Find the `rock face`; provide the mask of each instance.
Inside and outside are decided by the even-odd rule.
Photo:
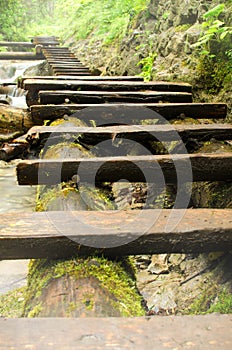
[[[200,31],[200,24],[202,21],[202,15],[208,10],[221,3],[229,3],[226,1],[212,0],[214,1],[196,0],[151,0],[147,9],[139,15],[136,21],[133,19],[128,27],[127,34],[120,43],[113,43],[109,46],[103,46],[101,40],[94,40],[90,37],[86,40],[80,41],[76,44],[73,47],[79,58],[90,65],[90,68],[95,68],[104,74],[119,75],[133,75],[141,72],[141,67],[137,65],[140,60],[152,53],[156,53],[157,57],[152,72],[153,78],[160,80],[164,79],[169,80],[177,79],[182,80],[189,80],[190,73],[194,68],[196,63],[192,56],[193,50],[191,45],[197,41]],[[225,19],[228,23],[229,12],[225,14]]]

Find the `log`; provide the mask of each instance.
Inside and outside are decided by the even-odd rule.
[[[0,127],[1,129],[5,129],[11,132],[12,131],[21,131],[25,132],[34,125],[34,123],[31,118],[30,113],[25,109],[18,108],[2,104],[0,104]]]
[[[121,211],[110,210],[102,211],[52,211],[28,213],[8,213],[0,214],[1,225],[0,230],[0,255],[2,259],[48,258],[52,259],[71,258],[78,252],[78,256],[84,256],[96,254],[112,257],[146,254],[177,253],[196,253],[218,251],[228,251],[232,249],[232,236],[231,209],[147,209],[142,211],[135,210]]]
[[[97,126],[107,124],[118,122],[118,124],[134,124],[139,123],[143,120],[148,119],[159,119],[161,124],[162,122],[161,116],[168,120],[180,117],[182,118],[207,119],[211,118],[216,119],[221,119],[226,117],[227,111],[227,105],[222,103],[187,103],[183,104],[179,103],[171,104],[173,103],[163,104],[158,103],[120,104],[109,104],[105,103],[104,105],[94,104],[79,104],[57,105],[32,105],[30,108],[32,118],[35,122],[40,124],[45,120],[52,120],[76,113],[76,117],[88,122],[91,120],[95,121]],[[93,78],[91,77],[82,77],[85,78]]]
[[[43,60],[44,58],[43,54],[37,55],[35,53],[27,52],[0,52],[0,60]]]
[[[209,154],[197,153],[195,154],[157,155],[105,157],[100,157],[88,159],[76,159],[44,160],[27,160],[20,162],[17,166],[17,171],[18,183],[21,185],[56,184],[65,181],[70,181],[73,175],[80,173],[81,180],[92,183],[115,182],[122,179],[126,179],[131,182],[137,182],[160,183],[163,175],[167,183],[177,183],[177,169],[182,182],[201,181],[232,181],[232,153],[227,153]]]
[[[148,92],[124,92],[90,91],[65,91],[39,91],[39,100],[40,104],[59,104],[67,102],[67,101],[77,103],[90,103],[99,104],[108,102],[112,103],[117,102],[138,103],[145,102],[176,102],[174,103],[183,102],[192,102],[192,94],[188,93],[178,92],[154,92],[156,91]],[[31,101],[27,99],[28,106],[32,105]]]
[[[70,317],[135,316],[144,315],[145,311],[142,305],[142,299],[135,286],[135,278],[132,272],[128,259],[122,260],[112,260],[97,256],[94,252],[92,256],[88,258],[80,258],[77,247],[73,252],[74,259],[68,260],[60,260],[66,255],[61,251],[57,252],[56,256],[59,260],[52,261],[50,254],[46,254],[47,260],[36,260],[31,262],[29,270],[28,287],[25,305],[24,316],[33,317],[66,317]],[[38,193],[37,210],[47,210],[46,213],[35,213],[39,215],[46,216],[53,212],[54,208],[58,206],[58,210],[65,210],[64,217],[69,213],[70,208],[77,207],[82,211],[86,206],[77,189],[67,183],[59,187],[49,188],[51,187],[40,188]],[[94,205],[102,205],[104,210],[107,206],[106,197],[103,192],[90,187],[86,184],[84,187],[86,195],[92,197]],[[43,151],[43,156],[48,157],[61,157],[66,146],[63,143]],[[73,149],[85,156],[91,156],[91,154],[81,146],[73,145],[71,151],[71,145],[67,145],[65,152],[67,157],[71,157]],[[45,239],[45,245],[50,244]],[[63,213],[59,211],[59,217]],[[68,240],[71,245],[73,241]]]
[[[24,80],[23,87],[26,90],[28,90],[28,103],[32,104],[37,102],[38,98],[38,92],[45,90],[63,90],[82,91],[80,90],[89,91],[153,91],[176,92],[186,92],[191,93],[191,85],[187,84],[183,84],[160,82],[149,82],[147,83],[131,81],[100,81],[82,81],[78,80],[76,81],[72,80],[68,81],[54,80],[43,80],[30,79]],[[70,68],[59,67],[52,65],[53,71],[59,70],[63,71]],[[88,68],[80,68],[80,72],[82,70],[88,70]]]
[[[0,149],[0,160],[7,161],[18,158],[22,158],[29,154],[30,145],[27,140],[27,135],[25,134],[13,139],[12,141],[8,143],[4,143]]]
[[[49,138],[59,139],[61,138],[66,139],[68,134],[72,138],[80,141],[85,144],[94,145],[114,138],[121,139],[129,139],[146,146],[148,142],[158,141],[162,142],[179,141],[180,137],[185,143],[189,138],[194,140],[208,141],[213,138],[217,140],[232,140],[232,125],[230,124],[181,125],[169,125],[129,125],[98,127],[86,127],[64,126],[43,126],[39,127],[37,126],[30,129],[27,134],[27,138],[28,142],[33,142],[35,135],[38,142],[46,140]]]

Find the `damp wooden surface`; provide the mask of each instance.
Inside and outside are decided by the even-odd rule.
[[[185,118],[204,119],[222,119],[226,117],[227,111],[227,105],[222,103],[215,104],[205,103],[169,103],[165,104],[155,103],[136,103],[111,104],[105,103],[104,105],[94,104],[77,104],[55,105],[32,105],[30,108],[32,119],[40,123],[44,120],[50,119],[51,120],[59,118],[65,115],[71,115],[75,113],[76,118],[79,118],[85,121],[93,120],[97,121],[97,125],[108,123],[119,123],[130,124],[135,120],[140,121],[146,119],[158,119],[160,123],[164,123],[168,120],[180,117],[184,120]],[[84,77],[86,79],[93,77]]]
[[[38,160],[22,160],[17,166],[17,176],[19,185],[32,185],[45,184],[50,185],[72,180],[72,176],[78,173],[82,182],[98,183],[119,181],[121,179],[125,179],[131,182],[163,183],[165,178],[166,183],[175,183],[179,181],[182,183],[196,181],[232,181],[232,153],[216,153],[214,154],[200,153],[195,154],[152,155],[136,156],[124,156],[87,158]]]
[[[80,255],[103,254],[107,256],[123,256],[144,254],[210,252],[214,251],[228,251],[232,249],[232,222],[231,218],[232,210],[228,209],[178,209],[174,210],[160,209],[143,209],[145,210],[121,211],[59,211],[24,213],[16,213],[0,214],[0,259],[9,259],[48,258],[54,259],[71,257],[76,254]]]

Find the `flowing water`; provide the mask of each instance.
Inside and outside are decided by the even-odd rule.
[[[16,173],[16,165],[18,161],[14,161],[7,163],[0,161],[0,213],[7,213],[33,211],[35,206],[35,202],[36,188],[25,186],[20,186],[17,184]],[[28,260],[14,260],[8,261],[0,260],[0,295],[11,290],[25,285],[26,283]],[[0,84],[5,83],[15,82],[17,78],[22,75],[26,68],[39,64],[36,62],[18,62],[0,61]],[[22,108],[26,108],[25,96],[23,90],[19,90],[13,85],[8,85],[8,94],[11,100],[11,105]]]

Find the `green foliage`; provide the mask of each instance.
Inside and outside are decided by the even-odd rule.
[[[150,52],[147,57],[143,58],[136,64],[142,67],[141,70],[143,71],[139,74],[144,78],[144,81],[151,81],[152,79],[152,73],[154,62],[157,56],[157,53]]]
[[[23,312],[25,295],[26,287],[22,287],[2,295],[0,295],[0,317],[9,317],[13,318],[18,317],[22,317]]]
[[[218,313],[224,314],[228,314],[232,313],[232,295],[228,290],[224,288],[220,290],[217,285],[212,285],[211,287],[204,290],[202,292],[199,298],[196,299],[192,304],[189,309],[189,314],[208,314],[217,312]]]
[[[202,32],[198,40],[192,47],[200,47],[201,49],[200,54],[204,55],[208,55],[212,57],[216,56],[216,52],[214,52],[215,42],[221,44],[223,40],[227,37],[232,35],[232,26],[226,26],[224,22],[218,19],[219,15],[223,12],[225,8],[225,4],[220,4],[215,7],[207,12],[203,16],[204,20],[201,26]]]
[[[126,31],[131,17],[135,17],[139,12],[146,8],[148,0],[89,0],[83,1],[65,0],[57,0],[56,12],[60,25],[61,30],[59,34],[62,38],[66,38],[70,36],[71,33],[75,33],[77,39],[85,39],[91,34],[99,39],[104,39],[104,43],[108,44],[118,39],[122,38]]]
[[[219,4],[207,12],[203,16],[203,21],[201,25],[201,33],[198,41],[191,46],[197,48],[200,55],[198,66],[199,80],[206,90],[210,93],[216,93],[227,84],[231,84],[232,60],[232,44],[231,40],[232,32],[232,26],[227,26],[224,21],[220,20],[219,17],[227,10],[224,4]]]

